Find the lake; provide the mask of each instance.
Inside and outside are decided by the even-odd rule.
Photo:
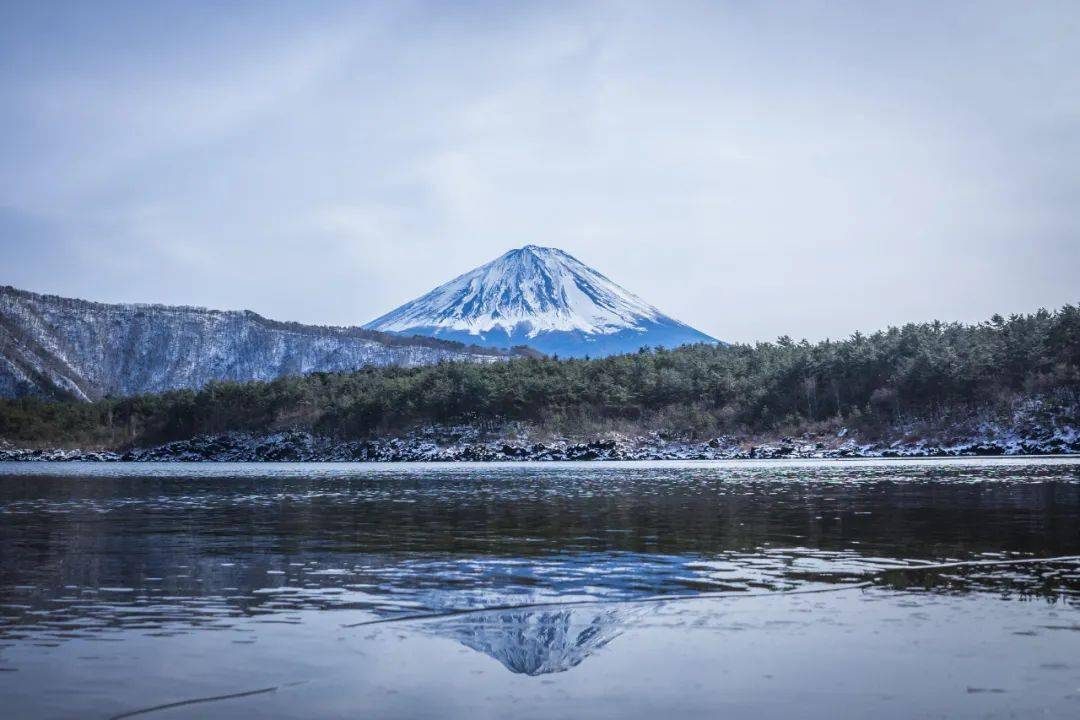
[[[983,460],[468,464],[0,464],[0,699],[4,718],[591,718],[1080,717],[1080,458]]]

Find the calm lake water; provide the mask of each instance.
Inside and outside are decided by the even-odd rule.
[[[1080,717],[1080,460],[996,460],[448,465],[0,464],[0,713],[6,718],[591,718]]]

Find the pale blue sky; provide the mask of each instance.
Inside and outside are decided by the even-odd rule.
[[[711,2],[467,3],[1,2],[0,13],[0,284],[106,301],[147,301],[251,309],[274,318],[333,324],[361,324],[510,248],[531,243],[561,247],[677,318],[725,340],[841,336],[908,320],[968,320],[1080,301],[1080,2],[786,3]]]

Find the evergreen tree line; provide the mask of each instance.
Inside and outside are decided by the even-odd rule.
[[[266,382],[215,382],[203,388],[83,403],[21,399],[0,401],[0,437],[16,443],[124,445],[166,441],[208,432],[302,428],[342,438],[360,438],[429,423],[528,421],[562,433],[617,426],[695,433],[765,432],[836,419],[849,423],[895,422],[906,417],[941,417],[959,409],[1008,402],[1020,395],[1054,396],[1073,406],[1080,398],[1080,306],[1067,305],[1059,310],[994,318],[976,325],[936,322],[907,325],[839,341],[797,342],[786,336],[770,343],[686,346],[672,350],[656,349],[598,359],[519,358],[487,364],[450,362],[415,368],[378,367],[346,373],[318,373]]]

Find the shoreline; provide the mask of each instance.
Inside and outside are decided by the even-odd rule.
[[[615,459],[593,460],[508,460],[486,461],[451,460],[367,461],[345,460],[306,460],[300,461],[278,460],[109,460],[105,461],[83,458],[63,460],[13,460],[0,458],[0,465],[25,466],[106,465],[199,465],[221,467],[247,465],[285,466],[306,465],[367,465],[482,466],[486,465],[508,467],[536,465],[617,464],[639,464],[671,463],[675,466],[686,463],[701,463],[705,465],[713,463],[783,464],[790,463],[857,463],[869,461],[889,463],[910,463],[950,461],[1009,461],[1080,460],[1080,453],[1063,454],[914,456],[898,457],[810,457],[683,459]]]
[[[345,442],[299,430],[263,434],[237,432],[199,436],[148,447],[123,450],[29,449],[0,446],[0,461],[15,462],[478,462],[564,462],[585,461],[906,459],[1001,457],[1080,457],[1080,435],[1071,427],[1067,432],[1041,433],[1029,436],[1014,433],[954,439],[949,442],[903,439],[861,442],[842,433],[827,437],[743,439],[722,436],[705,440],[666,437],[658,433],[641,436],[612,434],[583,440],[559,438],[542,442],[530,440],[526,434],[484,436],[473,427],[430,427],[398,436]]]

